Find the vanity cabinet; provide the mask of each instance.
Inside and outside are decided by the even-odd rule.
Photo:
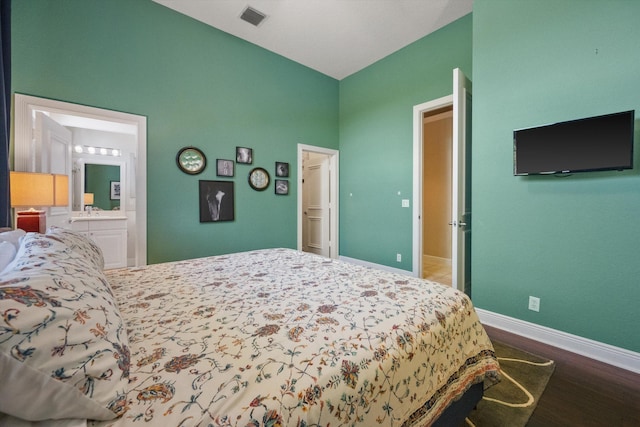
[[[93,240],[103,252],[105,264],[105,269],[121,268],[127,266],[127,218],[105,218],[87,217],[73,219],[71,225],[72,230],[79,232]]]

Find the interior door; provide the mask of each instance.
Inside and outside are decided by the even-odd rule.
[[[304,179],[303,184],[304,188],[303,192],[305,199],[303,203],[303,220],[306,224],[303,228],[303,250],[309,252],[328,257],[330,256],[329,226],[330,209],[329,204],[329,157],[323,154],[309,153],[309,158],[305,162],[303,168]]]
[[[454,69],[453,74],[453,127],[452,218],[450,223],[452,235],[452,286],[470,295],[471,291],[471,142],[471,110],[472,106],[471,83],[465,76],[460,69]]]
[[[35,126],[36,164],[36,171],[55,174],[62,174],[71,176],[71,158],[72,134],[69,130],[41,112],[36,112]],[[70,213],[70,205],[63,207],[55,207],[49,208],[47,215],[47,226],[55,225],[61,227],[68,227],[67,219]],[[69,195],[71,195],[71,187],[72,179],[69,179]]]

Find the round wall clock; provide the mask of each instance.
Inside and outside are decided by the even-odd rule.
[[[248,179],[249,184],[254,190],[258,191],[262,191],[266,189],[269,185],[270,181],[270,176],[268,172],[263,168],[258,167],[251,170],[249,174]]]
[[[176,160],[178,166],[183,172],[194,175],[202,172],[206,166],[206,157],[202,151],[194,147],[184,147],[177,153]]]

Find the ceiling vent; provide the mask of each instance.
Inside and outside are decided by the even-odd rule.
[[[254,9],[249,6],[248,5],[240,17],[243,20],[257,27],[261,24],[266,17],[266,15]]]

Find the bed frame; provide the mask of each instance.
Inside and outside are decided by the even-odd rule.
[[[460,426],[471,411],[476,408],[477,405],[483,396],[483,391],[484,387],[483,383],[477,383],[469,388],[459,400],[452,403],[431,426],[434,427],[445,427]]]

